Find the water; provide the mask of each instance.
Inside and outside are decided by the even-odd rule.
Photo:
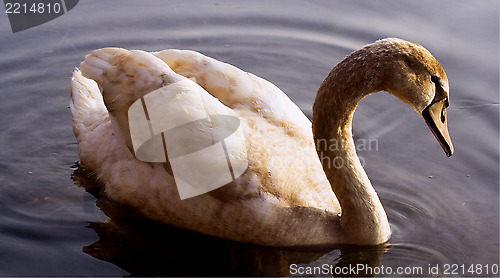
[[[461,276],[491,276],[491,265],[499,262],[499,1],[376,1],[248,1],[188,1],[175,3],[163,1],[122,1],[117,5],[110,1],[82,1],[73,10],[58,19],[32,29],[12,34],[6,15],[0,16],[0,183],[0,276],[21,275],[289,275],[295,272],[289,264],[304,267],[331,265],[339,267],[360,264],[379,268],[416,267],[410,275],[431,276],[429,268],[438,265],[442,275],[447,264]],[[448,112],[450,133],[457,152],[448,159],[422,120],[410,108],[385,93],[372,95],[363,100],[355,115],[354,133],[357,140],[377,139],[377,146],[359,153],[365,162],[365,167],[387,211],[394,233],[388,245],[368,248],[345,247],[332,250],[280,250],[224,241],[144,220],[100,195],[97,181],[77,165],[76,142],[72,133],[68,86],[71,72],[91,50],[109,45],[132,49],[157,50],[169,48],[192,49],[230,63],[273,82],[286,92],[309,116],[317,87],[332,67],[351,51],[380,38],[396,36],[420,43],[430,50],[446,70],[451,86],[451,106]],[[482,274],[467,272],[470,264],[480,265]]]

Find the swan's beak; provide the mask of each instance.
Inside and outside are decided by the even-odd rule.
[[[422,115],[424,119],[434,135],[437,139],[448,157],[449,157],[453,154],[454,150],[451,139],[448,132],[447,123],[446,107],[449,105],[447,97],[440,100],[433,102],[423,110]]]

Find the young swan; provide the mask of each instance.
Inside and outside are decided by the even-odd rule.
[[[73,127],[82,164],[96,173],[105,184],[105,192],[111,199],[132,207],[151,219],[222,238],[270,246],[285,246],[343,244],[381,244],[390,238],[390,230],[388,220],[380,201],[357,157],[351,131],[352,117],[358,102],[369,93],[385,90],[411,106],[422,115],[448,156],[454,152],[447,130],[446,111],[448,104],[448,82],[442,67],[424,47],[399,39],[384,39],[364,47],[348,56],[334,68],[322,84],[313,107],[313,127],[301,111],[285,94],[272,84],[258,77],[193,51],[167,50],[151,53],[113,48],[95,50],[81,63],[81,69],[74,72],[71,84],[71,107],[73,115]],[[239,153],[228,153],[232,157],[245,155],[249,166],[242,175],[223,187],[182,201],[179,195],[169,162],[161,163],[142,162],[136,158],[131,138],[127,113],[132,104],[149,93],[166,86],[175,90],[175,103],[168,112],[172,117],[181,118],[197,112],[189,93],[195,88],[200,92],[205,112],[216,115],[232,115],[240,120],[243,136],[232,136],[231,143]],[[314,142],[335,142],[339,147],[331,148],[315,147]],[[340,158],[344,167],[333,167],[323,162]]]

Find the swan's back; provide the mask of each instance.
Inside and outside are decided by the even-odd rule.
[[[95,50],[81,64],[81,71],[75,71],[71,85],[72,99],[73,125],[78,144],[80,158],[85,167],[97,173],[99,178],[106,184],[106,194],[114,200],[133,207],[152,219],[219,237],[268,245],[303,245],[333,243],[340,229],[336,213],[341,212],[338,203],[327,181],[314,148],[310,122],[293,102],[274,85],[254,75],[241,71],[235,67],[191,51],[169,50],[153,53],[112,48]],[[243,135],[238,140],[245,146],[249,166],[245,173],[233,182],[211,192],[181,201],[168,163],[146,163],[135,158],[131,142],[127,113],[130,105],[145,95],[157,89],[180,81],[191,83],[192,87],[201,86],[202,97],[210,114],[234,115],[240,119]],[[180,117],[190,109],[188,100],[173,107],[172,115]]]

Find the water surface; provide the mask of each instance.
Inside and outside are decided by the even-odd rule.
[[[12,34],[6,15],[0,17],[0,275],[198,275],[290,275],[290,264],[309,266],[362,264],[376,267],[421,267],[427,277],[429,266],[439,265],[441,274],[446,264],[490,266],[499,262],[499,1],[313,1],[135,1],[81,1],[73,10],[58,19],[32,29]],[[394,234],[388,245],[369,248],[344,247],[332,250],[284,250],[260,247],[220,240],[145,220],[103,196],[94,177],[79,167],[76,142],[72,133],[68,86],[72,71],[92,49],[110,46],[153,51],[169,48],[193,49],[258,75],[276,84],[310,117],[316,89],[332,67],[351,51],[383,37],[398,37],[420,43],[430,50],[446,70],[451,88],[451,105],[448,111],[449,128],[456,152],[451,158],[447,158],[421,118],[409,107],[385,93],[371,95],[362,101],[355,115],[354,132],[356,140],[376,140],[377,144],[359,154],[388,214]],[[458,273],[468,277],[476,273]]]

